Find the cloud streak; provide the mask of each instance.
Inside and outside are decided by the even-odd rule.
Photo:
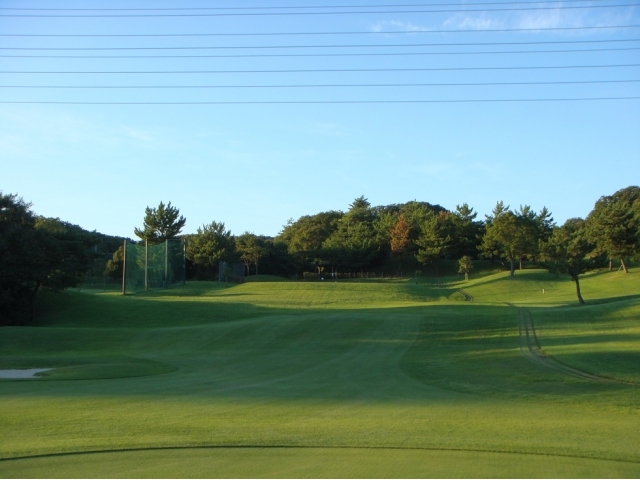
[[[619,25],[637,20],[637,8],[633,6],[626,8],[612,10],[600,9],[564,9],[560,6],[549,10],[495,11],[431,14],[429,23],[422,22],[418,24],[411,20],[392,19],[380,21],[369,25],[369,29],[374,32],[384,33],[403,32],[425,32],[447,30],[466,30],[477,31],[503,29],[523,29],[532,30],[554,28],[578,28],[586,26],[594,26],[603,27]]]

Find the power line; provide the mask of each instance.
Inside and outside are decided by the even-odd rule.
[[[78,58],[89,59],[117,59],[162,58],[179,58],[183,59],[196,58],[286,58],[292,57],[296,58],[305,57],[352,57],[389,56],[396,57],[403,56],[456,55],[478,55],[523,54],[562,53],[597,52],[624,51],[640,50],[640,47],[628,47],[626,48],[584,49],[562,50],[535,50],[513,51],[488,51],[466,52],[398,52],[376,53],[338,53],[316,54],[252,54],[230,55],[4,55],[0,54],[0,58],[65,58],[74,59]]]
[[[572,27],[523,28],[506,29],[458,30],[434,30],[422,29],[387,31],[345,31],[323,32],[266,32],[250,33],[246,32],[238,33],[185,33],[133,34],[44,34],[0,33],[0,37],[42,37],[51,38],[55,37],[64,38],[95,38],[154,37],[257,37],[280,36],[311,36],[350,35],[384,35],[430,33],[434,34],[445,33],[494,33],[517,32],[564,31],[640,28],[640,24],[632,24],[630,25],[607,25]]]
[[[4,88],[17,89],[241,89],[258,88],[262,89],[275,88],[336,88],[355,87],[359,88],[370,87],[422,87],[481,86],[518,86],[551,85],[598,84],[639,83],[640,79],[630,79],[626,80],[597,80],[563,81],[521,82],[484,82],[462,83],[404,83],[382,84],[289,84],[267,85],[125,85],[78,86],[68,85],[0,85],[0,89]]]
[[[378,14],[402,14],[409,13],[413,14],[422,13],[461,13],[511,11],[565,10],[600,8],[614,8],[635,7],[640,5],[636,4],[600,5],[582,6],[541,7],[499,8],[483,9],[415,10],[343,11],[321,12],[288,12],[232,13],[194,13],[172,14],[104,14],[100,15],[90,14],[75,15],[57,14],[0,14],[0,17],[11,18],[135,18],[180,17],[216,17],[245,16],[311,16]]]
[[[335,8],[387,8],[391,7],[396,8],[421,7],[448,6],[455,6],[455,4],[449,3],[434,4],[403,4],[361,5],[342,5],[294,6],[242,7],[186,7],[164,8],[22,8],[0,7],[0,10],[21,11],[167,11],[182,10],[186,11],[193,10],[260,10],[291,9],[301,10],[306,9]],[[538,0],[536,1],[492,2],[481,2],[464,4],[468,6],[487,5],[537,4],[544,3],[565,3],[605,1],[610,0]]]
[[[634,42],[640,41],[640,38],[628,39],[576,40],[519,42],[483,42],[461,43],[423,43],[401,44],[352,44],[308,45],[238,46],[214,46],[152,47],[0,47],[0,50],[41,51],[120,51],[143,50],[213,50],[282,49],[321,48],[385,48],[418,47],[463,46],[494,46],[519,45],[564,44],[605,43]]]
[[[529,70],[562,69],[605,68],[616,68],[639,67],[640,64],[608,64],[604,65],[573,65],[551,66],[489,67],[469,67],[415,68],[375,68],[353,69],[294,69],[272,70],[184,70],[180,71],[174,70],[150,71],[9,71],[11,70],[0,71],[0,74],[232,74],[255,73],[320,73],[343,72],[389,72],[412,71],[467,71],[490,70]]]
[[[436,104],[459,103],[496,103],[519,102],[564,102],[587,101],[599,101],[640,100],[640,97],[590,97],[568,98],[548,98],[526,99],[466,99],[444,100],[359,100],[314,101],[205,101],[183,102],[98,102],[50,101],[0,101],[0,104],[44,104],[67,105],[283,105],[306,104]]]

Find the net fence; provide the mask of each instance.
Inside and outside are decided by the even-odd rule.
[[[166,288],[185,284],[185,252],[183,239],[172,239],[159,244],[151,245],[144,242],[126,242],[123,281],[123,293],[133,293],[153,289]]]

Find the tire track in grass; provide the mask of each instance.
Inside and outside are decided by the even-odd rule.
[[[560,362],[547,354],[542,348],[538,340],[532,318],[530,312],[524,308],[518,308],[519,339],[521,355],[536,364],[562,374],[585,380],[608,383],[621,383],[629,385],[638,385],[637,383],[627,382],[599,376],[571,367]],[[512,303],[508,305],[514,306]]]
[[[458,291],[463,295],[465,301],[469,301],[470,302],[474,301],[474,297],[463,289],[459,289]],[[445,287],[440,278],[438,278],[440,277],[436,278],[436,284],[439,288],[444,289]]]
[[[465,297],[465,301],[469,301],[470,302],[474,301],[474,297],[470,294],[464,290],[460,289],[459,292]]]

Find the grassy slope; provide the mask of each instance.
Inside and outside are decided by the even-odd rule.
[[[596,305],[573,307],[573,284],[536,271],[523,271],[511,280],[501,273],[475,278],[466,283],[451,277],[442,288],[429,281],[345,282],[270,282],[236,285],[194,283],[180,289],[126,297],[113,294],[66,293],[46,298],[40,326],[28,328],[4,328],[0,333],[0,367],[61,366],[42,380],[0,381],[0,458],[0,476],[96,476],[107,470],[110,476],[587,476],[638,476],[640,472],[640,388],[620,384],[603,384],[566,377],[530,363],[519,352],[516,308],[506,302],[530,309],[543,347],[556,359],[588,371],[630,381],[638,381],[640,291],[637,270],[628,275],[600,274],[585,277],[582,294]],[[166,450],[8,460],[13,457],[68,452],[190,446],[306,447],[285,449]],[[475,297],[475,302],[461,302],[460,287]],[[117,461],[122,473],[107,469]]]

